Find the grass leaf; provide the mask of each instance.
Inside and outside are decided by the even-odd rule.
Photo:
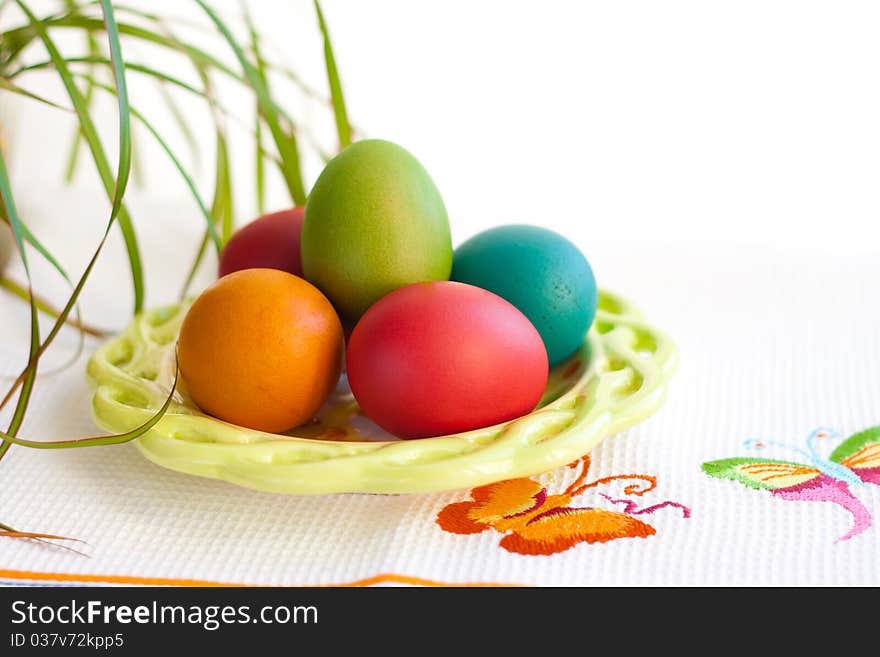
[[[216,130],[216,163],[215,188],[211,211],[214,221],[218,223],[225,223],[224,217],[231,215],[232,195],[229,165],[228,147],[225,134],[219,123]],[[181,291],[181,299],[187,296],[205,255],[209,237],[207,230],[200,244]]]
[[[222,62],[204,50],[183,42],[175,38],[160,34],[147,28],[123,22],[117,22],[117,28],[120,34],[158,45],[183,54],[215,70],[221,71],[232,77],[239,78],[241,77]],[[0,61],[0,69],[8,67],[33,40],[41,35],[33,22],[27,25],[0,32],[0,42],[4,42],[3,57]],[[91,32],[104,32],[106,28],[102,19],[76,14],[66,14],[48,18],[40,22],[44,30],[55,28],[65,28],[85,30]]]
[[[36,308],[33,292],[29,288],[29,300],[34,321],[32,325],[31,354],[25,370],[21,373],[0,405],[2,407],[18,387],[22,387],[18,403],[6,435],[14,436],[20,427],[36,376],[39,359],[57,336],[76,304],[118,217],[121,225],[124,209],[121,202],[113,204],[117,214],[112,213],[102,238],[91,259],[43,343],[39,344],[39,328],[36,322]],[[92,121],[83,107],[83,98],[58,51],[42,24],[21,0],[15,0],[36,30],[53,60],[77,112],[80,118],[83,131],[102,177],[106,174],[112,178]],[[19,244],[23,262],[27,263],[22,236],[21,223],[16,214],[4,161],[1,168],[0,185],[5,209]],[[121,139],[119,161],[130,163],[130,151],[126,158],[124,139]],[[125,102],[120,101],[120,107],[126,110],[125,120],[120,116],[120,125],[125,124],[127,133],[129,124],[126,98]],[[121,170],[121,183],[115,187],[123,193],[128,171]],[[0,448],[0,460],[5,455],[11,443],[4,440]],[[117,93],[125,95],[124,83],[121,88],[117,87]],[[119,65],[119,71],[125,70]],[[37,344],[33,344],[35,335]]]
[[[2,530],[0,533],[0,537],[24,538],[35,539],[58,540],[62,541],[83,542],[78,539],[51,534],[27,532],[23,532],[14,530]]]
[[[6,277],[0,276],[0,287],[23,300],[28,301],[33,298],[38,310],[50,317],[57,319],[60,315],[60,311],[49,302],[38,295],[29,291],[28,287],[21,285]],[[104,338],[108,336],[108,332],[88,325],[78,320],[67,318],[66,322],[68,325],[96,338]]]
[[[314,0],[314,5],[320,29],[323,36],[325,62],[339,141],[340,151],[351,144],[351,127],[347,116],[346,107],[329,33],[319,1]]]
[[[87,544],[79,539],[49,534],[19,531],[7,525],[0,523],[0,537],[8,537],[32,540],[36,542],[65,550],[86,557],[90,556],[71,547],[61,544],[53,543],[50,541],[66,541]]]
[[[31,277],[23,233],[23,224],[18,214],[9,179],[5,159],[0,148],[0,197],[2,201],[5,215],[9,221],[28,281],[29,301],[31,318],[30,341],[27,373],[21,380],[21,391],[10,423],[4,436],[14,436],[19,430],[23,421],[32,392],[36,377],[39,358],[40,336],[38,316],[32,288]],[[0,461],[12,446],[10,442],[3,440],[0,444]]]
[[[263,144],[262,126],[262,122],[258,112],[255,112],[255,178],[257,209],[259,215],[265,214],[265,199],[266,195],[265,186],[265,164]]]
[[[82,133],[81,129],[77,127],[72,140],[64,178],[67,183],[72,183],[76,172],[79,156],[81,146],[83,142]],[[94,91],[92,87],[88,86],[85,93],[85,102],[88,108],[92,106]]]
[[[232,119],[234,123],[246,130],[251,137],[255,137],[256,131],[249,128],[245,122],[217,103],[209,87],[200,89],[176,77],[140,63],[126,62],[126,70],[137,72],[169,84],[207,101],[213,113]],[[73,57],[65,58],[65,63],[85,63],[110,65],[110,60],[105,57],[89,57]],[[14,73],[13,77],[29,72],[53,67],[54,63],[51,59],[20,68]],[[322,158],[326,161],[330,159],[329,155],[321,150],[319,145],[314,140],[314,135],[304,128],[298,128]],[[261,145],[260,152],[264,160],[270,160],[277,166],[282,167],[281,161]],[[236,77],[238,81],[244,83],[240,78]],[[74,110],[58,106],[62,109]]]
[[[306,200],[306,193],[303,184],[297,144],[292,125],[286,131],[282,126],[282,115],[271,96],[268,86],[260,77],[258,70],[249,62],[244,52],[227,26],[203,0],[194,0],[202,8],[223,36],[233,51],[241,66],[245,77],[257,98],[260,111],[271,133],[282,162],[281,172],[293,201],[297,205],[303,205]]]
[[[76,170],[81,146],[84,140],[81,129],[77,128],[72,141],[65,174],[65,181],[69,183],[73,180]],[[87,31],[86,38],[87,50],[91,56],[100,56],[101,54],[99,45],[93,33]],[[86,105],[91,108],[93,99],[94,91],[93,86],[87,85],[85,95]],[[76,10],[76,5],[74,0],[69,0],[65,3],[70,10]],[[94,74],[93,66],[89,73]]]
[[[4,78],[0,77],[0,88],[31,99],[61,110],[68,112],[72,112],[71,108],[63,106],[34,93],[24,89]]]
[[[260,113],[259,102],[257,101],[254,114],[255,126],[255,183],[258,214],[262,215],[265,211],[265,172],[263,150],[262,128],[263,122]],[[252,18],[248,10],[247,3],[243,0],[242,7],[249,34],[251,48],[256,64],[257,71],[262,81],[267,84],[266,65],[261,53],[259,36],[253,23]]]
[[[124,238],[131,270],[134,298],[134,308],[136,313],[142,309],[144,300],[143,269],[137,238],[130,217],[121,203],[129,175],[131,161],[130,120],[127,110],[127,96],[124,79],[124,69],[118,47],[118,37],[115,46],[111,42],[111,61],[114,54],[119,65],[114,65],[114,76],[117,86],[122,82],[121,90],[120,111],[126,110],[119,118],[120,126],[119,165],[116,181],[111,172],[109,162],[82,94],[79,90],[67,65],[47,31],[45,26],[30,10],[22,0],[15,0],[19,7],[25,14],[42,41],[62,81],[79,119],[82,131],[105,189],[112,202],[111,222],[118,222]]]
[[[54,441],[36,441],[18,438],[14,435],[0,431],[0,439],[16,445],[37,449],[65,449],[117,445],[132,441],[144,435],[159,423],[172,403],[178,382],[179,370],[175,367],[175,377],[169,394],[160,409],[148,420],[134,429],[120,434]]]
[[[153,125],[143,114],[133,107],[129,105],[128,110],[150,133],[159,145],[168,156],[183,179],[197,204],[205,219],[209,236],[213,242],[218,253],[222,247],[220,236],[216,232],[212,216],[203,201],[192,178],[186,171],[170,146]],[[114,94],[116,89],[90,78],[88,82],[95,87]]]
[[[160,80],[157,85],[160,94],[168,109],[171,116],[188,146],[195,171],[198,172],[201,168],[201,152],[195,136],[180,107],[174,97]]]
[[[119,157],[114,198],[110,217],[118,216],[131,171],[132,151],[130,116],[124,62],[122,56],[118,29],[110,0],[100,0],[110,49],[110,56],[114,78],[118,105],[119,137]]]

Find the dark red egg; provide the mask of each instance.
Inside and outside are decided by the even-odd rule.
[[[294,208],[261,216],[237,231],[231,238],[220,255],[219,272],[220,277],[240,270],[258,268],[267,268],[281,270],[302,277],[300,246],[304,208]]]
[[[347,372],[352,392],[366,415],[387,431],[401,438],[416,438],[457,433],[501,423],[531,412],[542,397],[548,379],[548,357],[538,330],[518,309],[501,297],[480,288],[462,283],[439,281],[413,284],[393,291],[372,305],[356,325],[348,343]]]

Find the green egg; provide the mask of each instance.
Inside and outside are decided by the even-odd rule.
[[[446,209],[440,194],[428,173],[415,157],[398,145],[382,140],[364,140],[351,145],[329,162],[313,187],[306,204],[301,243],[302,263],[305,277],[325,293],[344,318],[354,322],[377,300],[393,290],[415,282],[448,280],[451,271],[453,250]]]

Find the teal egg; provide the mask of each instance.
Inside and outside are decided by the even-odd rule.
[[[598,300],[598,290],[593,272],[586,258],[572,242],[550,230],[530,225],[508,225],[491,229],[475,236],[464,243],[455,251],[451,279],[483,288],[501,296],[519,309],[535,325],[543,340],[551,367],[572,354],[582,343],[595,317]]]

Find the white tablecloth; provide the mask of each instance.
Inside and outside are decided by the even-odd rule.
[[[472,500],[472,491],[406,496],[343,495],[304,497],[271,495],[165,470],[145,460],[133,445],[65,451],[38,451],[14,446],[0,466],[0,520],[19,529],[78,537],[88,557],[23,540],[0,538],[0,581],[179,582],[183,580],[254,584],[427,583],[477,583],[577,585],[880,585],[880,485],[846,485],[875,522],[857,535],[839,541],[854,525],[853,515],[836,503],[791,500],[732,481],[708,477],[700,468],[705,461],[756,454],[743,443],[753,437],[802,447],[813,428],[830,426],[844,437],[880,423],[880,261],[878,257],[716,243],[591,243],[587,233],[575,237],[590,258],[602,286],[625,295],[642,307],[648,318],[675,338],[682,358],[665,406],[645,423],[602,442],[590,455],[588,482],[622,474],[656,479],[656,488],[641,496],[626,495],[624,488],[635,480],[615,479],[574,494],[565,506],[619,514],[570,512],[571,522],[558,529],[550,554],[534,554],[499,517],[516,514],[515,508],[452,505]],[[22,436],[46,439],[93,435],[84,353],[72,368],[40,379]],[[197,224],[168,239],[167,225],[175,223],[173,206],[154,209],[155,222],[140,225],[150,272],[150,303],[173,300],[198,233]],[[125,268],[116,242],[84,301],[85,318],[97,324],[120,327],[129,311]],[[0,292],[0,373],[11,374],[22,366],[27,337],[27,306]],[[82,234],[74,222],[34,228],[68,256],[66,262],[77,273],[99,229]],[[564,468],[518,486],[536,494],[542,485],[548,495],[563,493],[578,471]],[[75,333],[65,333],[45,368],[65,361],[76,344]],[[763,454],[771,459],[804,460],[796,450],[768,444]],[[40,290],[59,300],[65,289],[40,268]],[[823,444],[826,454],[841,438],[828,437]]]

